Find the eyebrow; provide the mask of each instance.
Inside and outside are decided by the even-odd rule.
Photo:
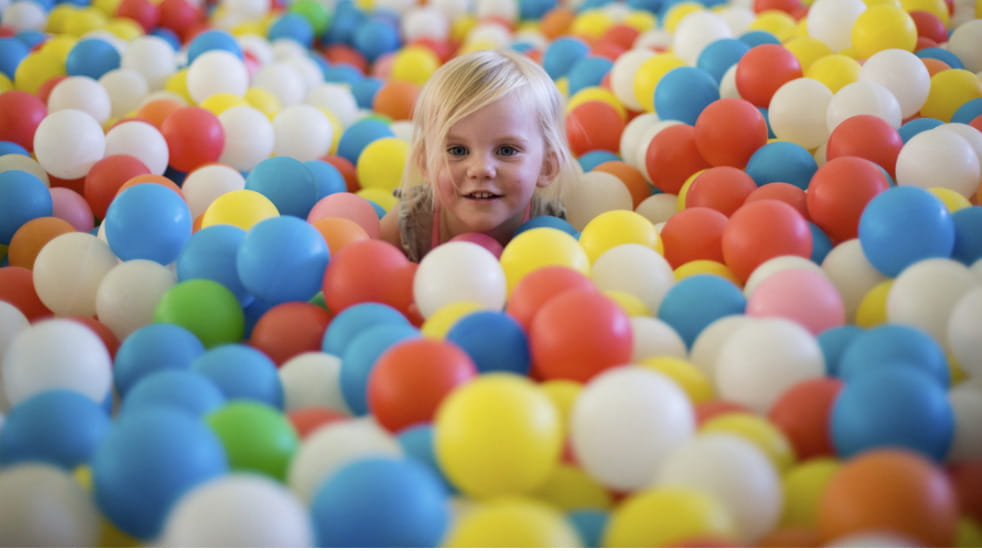
[[[516,135],[507,135],[501,136],[493,137],[493,141],[499,143],[515,143],[523,145],[529,142],[529,138]],[[453,134],[447,134],[445,141],[448,142],[458,142],[464,140],[461,136]]]

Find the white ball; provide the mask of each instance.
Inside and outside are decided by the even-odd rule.
[[[0,14],[0,22],[5,26],[19,31],[24,30],[29,30],[44,31],[46,26],[47,18],[47,14],[44,9],[40,4],[35,2],[21,1],[12,4]]]
[[[757,286],[769,276],[784,270],[791,269],[805,269],[824,274],[825,275],[821,267],[813,261],[808,258],[795,255],[781,255],[767,260],[761,264],[751,272],[743,289],[745,296],[749,297]]]
[[[121,154],[130,155],[140,160],[147,167],[151,174],[162,175],[166,170],[169,158],[169,148],[165,139],[159,130],[151,124],[141,121],[133,120],[123,122],[110,129],[106,134],[106,156]]]
[[[283,388],[285,401],[285,411],[289,412],[310,407],[323,407],[342,413],[351,413],[341,391],[339,375],[341,366],[340,359],[335,355],[319,352],[308,352],[293,357],[280,367],[279,374]]]
[[[577,231],[581,231],[595,216],[611,210],[633,210],[633,200],[629,191],[620,179],[612,174],[599,171],[590,171],[583,175],[578,184],[570,190],[565,201],[568,221]]]
[[[0,301],[0,361],[1,361],[8,346],[15,336],[30,325],[29,320],[18,308],[6,301]]]
[[[493,310],[502,310],[506,301],[507,287],[505,274],[494,254],[478,244],[464,241],[451,241],[436,247],[421,260],[413,280],[413,290],[414,298],[424,318],[428,318],[443,307],[449,304],[464,301],[477,303]]]
[[[980,176],[979,159],[970,143],[958,133],[939,127],[915,135],[904,144],[897,158],[896,168],[897,184],[924,188],[943,187],[954,191],[967,198],[973,196],[979,188]]]
[[[821,41],[831,48],[833,52],[839,52],[852,46],[851,30],[856,20],[867,8],[866,4],[861,0],[817,0],[810,6],[806,22],[807,34]]]
[[[373,3],[373,9],[382,9],[402,15],[407,11],[415,4],[415,0],[375,0]]]
[[[980,285],[969,269],[961,263],[947,258],[932,258],[916,262],[903,270],[895,279],[890,288],[886,303],[886,314],[889,322],[913,326],[928,332],[942,347],[947,341],[947,328],[952,309],[964,294]]]
[[[855,238],[840,243],[830,250],[820,265],[837,289],[845,307],[847,321],[854,320],[856,312],[863,299],[872,288],[888,278],[878,270],[870,263],[862,249],[860,241]]]
[[[7,466],[0,471],[0,531],[5,547],[97,547],[100,541],[101,525],[99,512],[94,502],[70,473],[51,464],[36,462],[28,462]]]
[[[90,317],[96,315],[96,296],[98,288],[106,274],[118,264],[118,260],[107,244],[91,234],[80,232],[70,232],[57,236],[44,245],[36,257],[33,272],[33,282],[40,300],[54,313],[61,316],[85,316]]]
[[[309,91],[304,101],[305,103],[326,109],[336,117],[342,126],[347,127],[356,121],[358,116],[358,105],[350,87],[344,84],[330,82],[320,84]]]
[[[920,544],[893,532],[865,531],[861,532],[856,532],[833,539],[825,543],[824,547],[829,548],[907,548],[920,547]]]
[[[639,34],[632,45],[632,49],[649,49],[657,51],[662,51],[670,49],[672,43],[673,37],[672,33],[662,28],[653,28]]]
[[[828,105],[826,116],[827,127],[829,134],[843,121],[853,116],[866,114],[876,116],[884,120],[895,128],[899,128],[902,122],[902,116],[899,102],[890,90],[880,84],[870,81],[855,81],[844,86],[834,94]]]
[[[800,382],[825,376],[825,363],[823,354],[815,337],[795,321],[779,318],[760,318],[733,331],[721,346],[715,365],[715,383],[721,398],[743,405],[759,414],[766,414],[777,399],[789,388]]]
[[[288,106],[275,115],[273,122],[274,144],[273,155],[288,156],[304,161],[317,159],[327,154],[331,148],[334,129],[329,118],[317,107],[301,104]]]
[[[431,5],[412,7],[401,19],[400,28],[402,32],[403,40],[408,43],[421,38],[429,38],[439,40],[446,40],[450,33],[450,21],[440,9]]]
[[[182,184],[181,189],[190,210],[193,218],[200,216],[215,199],[225,193],[245,189],[245,179],[241,172],[225,164],[216,163],[203,166],[188,173]]]
[[[261,66],[254,74],[252,80],[252,87],[262,89],[274,95],[282,107],[286,107],[300,103],[303,99],[306,93],[304,81],[296,69],[290,65],[281,61],[276,61]]]
[[[252,548],[275,547],[300,548],[315,546],[313,522],[305,505],[281,483],[265,476],[243,472],[228,474],[202,483],[192,488],[179,499],[167,516],[159,541],[163,547],[199,547]]]
[[[769,104],[768,114],[771,127],[776,137],[782,140],[798,144],[807,149],[813,149],[825,143],[830,132],[826,118],[827,109],[833,98],[833,93],[822,83],[814,79],[802,77],[786,82],[775,92]]]
[[[654,480],[658,487],[681,487],[703,492],[716,499],[728,510],[736,524],[738,540],[744,544],[754,542],[774,529],[780,519],[783,503],[783,495],[780,477],[771,461],[756,446],[740,436],[722,433],[701,433],[677,448],[667,457]]]
[[[362,458],[376,456],[400,458],[404,455],[402,449],[397,441],[369,417],[362,417],[357,419],[335,421],[314,431],[304,439],[289,465],[287,479],[289,487],[306,503],[310,503],[318,489],[327,478],[348,463]]]
[[[982,167],[982,132],[974,127],[963,123],[945,123],[935,128],[935,130],[940,129],[950,131],[956,133],[967,141],[974,151],[979,162],[980,167]]]
[[[640,158],[638,151],[642,144],[646,144],[651,140],[642,141],[642,137],[646,137],[648,130],[661,121],[656,113],[651,112],[649,113],[643,113],[630,120],[625,127],[621,135],[619,145],[619,154],[624,161],[641,171],[645,178],[649,177],[644,167],[643,162],[639,167],[638,162]]]
[[[134,70],[143,75],[147,82],[151,91],[162,90],[168,78],[177,71],[177,58],[176,53],[170,44],[162,38],[151,35],[142,35],[129,42],[121,57],[120,67]]]
[[[272,50],[272,46],[266,37],[255,34],[244,34],[237,37],[237,41],[243,52],[252,54],[261,66],[274,61],[274,55]],[[266,9],[265,0],[236,0],[234,1],[255,2],[259,2],[264,4],[261,8],[262,12],[257,18],[265,16]]]
[[[299,54],[290,56],[280,60],[295,70],[299,74],[304,85],[304,97],[309,90],[324,83],[324,74],[320,67],[310,56],[307,52],[303,51]]]
[[[946,48],[957,56],[968,70],[975,73],[982,72],[982,48],[978,45],[982,44],[982,19],[972,19],[957,26],[949,38]]]
[[[509,30],[502,25],[496,22],[489,22],[485,23],[479,23],[472,29],[468,33],[465,39],[465,44],[487,44],[497,48],[503,48],[512,42],[513,39]]]
[[[633,343],[632,362],[638,362],[647,358],[659,356],[668,356],[687,360],[687,350],[684,342],[673,327],[658,318],[650,316],[633,316],[631,320]]]
[[[34,153],[41,167],[55,177],[71,180],[84,177],[95,163],[106,155],[106,137],[99,122],[88,113],[77,109],[65,109],[46,115],[37,128],[33,140]]]
[[[736,74],[737,64],[733,64],[724,74],[721,80],[719,89],[721,98],[742,98],[737,88],[736,81]]]
[[[14,153],[10,153],[5,155],[0,156],[0,172],[11,170],[20,170],[31,173],[36,176],[50,188],[50,180],[47,173],[34,158],[26,155]]]
[[[963,294],[951,308],[947,325],[947,337],[944,343],[964,371],[974,378],[982,379],[982,335],[979,330],[982,326],[982,288],[977,287]]]
[[[756,15],[750,7],[738,5],[734,2],[718,10],[718,15],[725,21],[733,36],[741,35],[749,30],[750,25],[755,21]]]
[[[406,120],[397,120],[399,121],[394,121],[389,125],[396,138],[400,139],[408,144],[412,143],[412,135],[414,128],[412,121]]]
[[[676,27],[673,39],[673,51],[689,65],[695,66],[699,56],[707,45],[717,40],[725,38],[732,38],[733,34],[727,22],[715,12],[700,10],[691,13],[683,17]]]
[[[54,389],[64,389],[76,391],[88,397],[97,403],[102,403],[111,389],[112,379],[112,360],[103,342],[97,334],[82,323],[66,319],[53,318],[39,321],[17,334],[9,344],[1,366],[5,392],[10,405],[14,406],[39,393]]]
[[[860,70],[858,80],[874,82],[887,88],[896,98],[900,106],[902,118],[907,118],[917,113],[927,98],[930,90],[930,74],[921,59],[911,52],[900,49],[885,49],[874,54],[864,62]]]
[[[634,111],[640,111],[644,108],[638,101],[634,91],[634,79],[641,65],[657,53],[649,48],[632,48],[617,57],[610,70],[610,84],[613,93],[625,106]],[[624,139],[622,134],[621,147],[621,156],[625,159],[630,158],[624,154]],[[641,115],[630,121],[628,126],[640,117],[645,115]]]
[[[132,332],[153,322],[154,311],[158,303],[167,290],[177,283],[177,276],[172,270],[153,261],[142,259],[135,259],[117,264],[107,272],[98,287],[96,294],[96,313],[99,320],[107,326],[121,342]]]
[[[111,100],[107,90],[98,81],[86,76],[68,76],[53,87],[49,96],[47,105],[49,113],[67,109],[76,109],[88,113],[101,125],[107,121],[112,113]]]
[[[121,118],[138,108],[149,91],[149,87],[145,77],[138,72],[132,69],[119,68],[108,72],[101,76],[99,81],[106,90],[110,99],[112,118]]]
[[[961,384],[948,391],[948,397],[955,416],[955,435],[947,456],[948,462],[956,462],[975,459],[982,457],[982,386],[969,384]]]
[[[222,112],[218,117],[226,137],[222,153],[219,158],[219,162],[240,171],[250,171],[260,162],[272,155],[276,140],[273,124],[266,115],[253,107],[245,105],[230,108]]]
[[[237,55],[225,50],[209,50],[196,57],[187,69],[187,86],[188,92],[193,100],[200,104],[213,95],[221,93],[226,93],[241,97],[247,92],[249,81],[249,75],[244,63]]]
[[[303,45],[292,39],[286,38],[278,39],[271,42],[271,50],[275,61],[282,61],[295,56],[301,56],[306,55],[306,51]]]
[[[594,261],[590,271],[590,279],[603,291],[618,291],[625,292],[638,298],[652,314],[657,313],[663,297],[675,283],[674,273],[668,261],[655,250],[645,245],[634,243],[627,243],[614,246],[604,252]]]
[[[452,20],[469,14],[473,14],[474,10],[474,0],[431,0],[428,4],[439,10],[447,16],[447,18]]]
[[[518,20],[519,12],[519,4],[517,0],[475,0],[475,11],[474,15],[479,19],[491,17],[498,17],[510,22],[514,22]]]
[[[642,201],[634,211],[643,216],[655,225],[662,224],[678,211],[678,196],[674,194],[664,193],[659,193],[650,196]]]
[[[683,390],[667,376],[650,369],[638,366],[625,366],[607,370],[590,380],[582,389],[573,406],[570,423],[570,438],[578,460],[585,470],[604,486],[623,491],[632,491],[648,486],[669,454],[693,436],[695,429],[695,420],[692,406]]]

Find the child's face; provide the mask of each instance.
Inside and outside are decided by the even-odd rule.
[[[558,160],[546,151],[542,132],[531,108],[509,95],[463,118],[450,129],[443,150],[447,168],[441,168],[433,181],[447,227],[453,235],[468,232],[482,232],[506,240],[521,224],[536,187],[544,187],[550,184],[558,173]]]

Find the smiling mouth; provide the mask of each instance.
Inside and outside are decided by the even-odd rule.
[[[467,193],[462,196],[467,199],[478,200],[491,200],[500,198],[503,196],[497,194],[481,191],[483,192],[475,192]]]

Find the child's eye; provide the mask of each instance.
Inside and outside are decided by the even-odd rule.
[[[511,156],[515,155],[519,153],[518,149],[512,146],[506,146],[502,146],[498,148],[498,153],[503,156]]]
[[[468,151],[466,147],[458,145],[454,145],[452,146],[448,146],[446,151],[450,155],[456,157],[465,156]]]

